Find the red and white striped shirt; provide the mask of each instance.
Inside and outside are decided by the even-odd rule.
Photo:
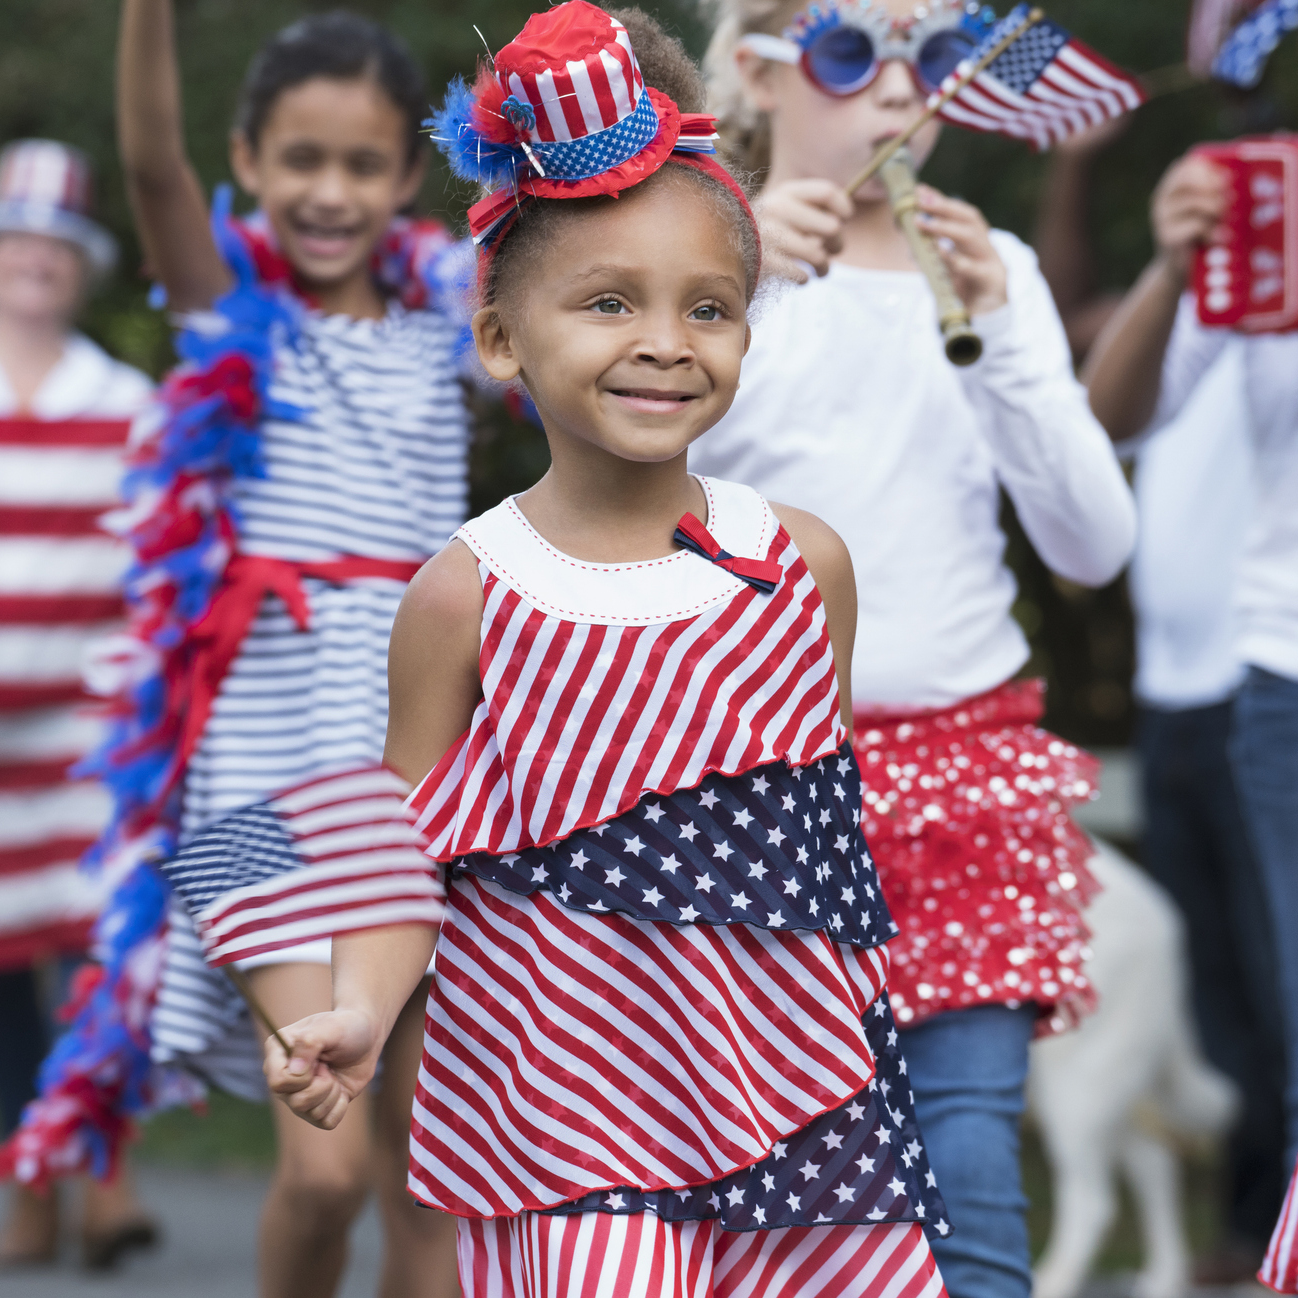
[[[90,341],[74,335],[27,411],[18,412],[6,380],[0,374],[0,969],[21,968],[49,954],[82,949],[111,879],[94,879],[79,870],[79,858],[100,834],[110,809],[106,792],[94,781],[68,781],[67,770],[101,741],[103,722],[99,709],[89,702],[81,679],[88,643],[116,627],[122,615],[121,582],[130,558],[128,548],[98,527],[98,516],[116,504],[130,419],[146,402],[151,388],[143,374],[111,360]]]
[[[748,487],[700,477],[708,502],[708,529],[730,554],[777,561],[786,575],[771,596],[687,551],[636,564],[582,563],[553,549],[530,525],[512,498],[455,533],[477,556],[484,589],[480,666],[484,695],[468,729],[411,797],[438,861],[478,850],[498,854],[560,840],[580,828],[600,824],[636,805],[646,794],[694,787],[709,773],[736,774],[779,759],[802,766],[838,749],[845,738],[823,605],[806,564],[764,500]]]

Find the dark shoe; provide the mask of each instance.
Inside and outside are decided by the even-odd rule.
[[[93,1271],[105,1271],[113,1269],[124,1255],[130,1251],[147,1249],[158,1245],[160,1233],[157,1223],[150,1219],[142,1219],[124,1224],[111,1231],[101,1234],[85,1234],[82,1238],[82,1264],[85,1269]]]

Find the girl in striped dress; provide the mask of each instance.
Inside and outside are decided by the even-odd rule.
[[[465,515],[467,428],[458,361],[460,329],[440,277],[453,244],[441,226],[400,216],[420,188],[425,87],[409,52],[383,28],[344,12],[304,19],[273,38],[252,61],[230,146],[233,173],[260,210],[246,222],[231,219],[227,199],[213,217],[184,151],[170,0],[124,0],[119,52],[118,117],[123,164],[147,259],[182,327],[177,346],[182,359],[135,451],[121,526],[135,546],[131,633],[100,667],[117,669],[123,717],[101,766],[116,795],[117,817],[101,848],[110,859],[161,860],[213,820],[316,776],[380,761],[387,716],[386,657],[391,625],[409,577],[445,544]],[[405,1130],[418,1059],[422,997],[414,995],[389,1043],[382,1081],[335,1134],[312,1131],[275,1105],[280,1157],[261,1221],[260,1293],[277,1297],[332,1294],[346,1262],[348,1229],[372,1187],[377,1189],[388,1242],[381,1294],[406,1298],[456,1293],[453,1256],[441,1216],[416,1210],[404,1193]],[[248,1012],[223,974],[206,966],[182,906],[173,905],[150,1031],[154,1064],[176,1064],[245,1098],[266,1097]],[[285,1022],[329,1005],[328,939],[242,961],[268,1013]],[[118,1003],[154,997],[155,987],[132,982],[149,962],[118,949],[105,960]],[[132,881],[131,926],[149,936],[148,906],[162,914],[166,891],[146,863]],[[158,1075],[126,1075],[110,1101],[119,1112],[160,1099]]]
[[[409,1188],[418,1201],[459,1217],[460,1284],[471,1298],[943,1295],[924,1229],[949,1230],[921,1143],[885,986],[891,923],[860,831],[859,776],[849,741],[853,576],[843,543],[814,516],[768,503],[751,489],[686,473],[685,450],[727,410],[737,387],[760,251],[744,195],[711,155],[713,132],[694,65],[648,18],[572,0],[533,17],[471,89],[455,89],[435,128],[462,172],[496,181],[471,212],[484,304],[472,321],[479,357],[493,378],[524,382],[545,424],[553,466],[537,486],[464,526],[410,585],[393,630],[387,763],[420,784],[411,801],[449,888],[413,1114]],[[292,1056],[267,1043],[267,1077],[293,1110],[325,1130],[345,1122],[434,947],[429,928],[407,926],[334,939],[334,1009],[286,1028]]]

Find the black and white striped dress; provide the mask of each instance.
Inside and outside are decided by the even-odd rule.
[[[399,560],[422,560],[441,549],[466,517],[468,421],[456,362],[457,326],[440,312],[410,311],[393,304],[381,321],[314,315],[307,318],[293,344],[277,355],[272,397],[304,410],[300,422],[268,420],[263,425],[264,478],[239,482],[240,549],[245,553],[314,562],[352,555]],[[387,642],[405,583],[373,577],[335,586],[304,578],[312,628],[300,633],[278,597],[267,596],[217,699],[186,776],[181,836],[190,836],[215,819],[319,773],[381,759],[387,727]],[[155,1060],[185,1064],[227,1090],[251,1098],[264,1094],[258,1049],[241,1002],[224,976],[207,968],[183,908],[174,906],[167,963],[152,1024]],[[274,955],[274,959],[328,963],[328,941]]]

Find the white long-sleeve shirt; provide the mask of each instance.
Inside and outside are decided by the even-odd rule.
[[[855,565],[859,614],[852,673],[855,701],[889,708],[943,707],[986,691],[1012,676],[1029,656],[1026,639],[1010,613],[1017,587],[1003,557],[1005,538],[999,524],[999,487],[1005,487],[1032,542],[1054,572],[1077,583],[1100,586],[1115,577],[1131,554],[1135,533],[1135,506],[1107,437],[1093,416],[1073,372],[1062,326],[1032,250],[1008,233],[991,236],[1008,272],[1008,305],[975,321],[985,343],[982,360],[961,371],[943,355],[932,292],[919,273],[867,270],[835,264],[826,277],[787,291],[758,316],[734,407],[690,452],[693,470],[748,483],[770,498],[816,513],[844,538]]]
[[[1237,651],[1238,630],[1234,605],[1240,561],[1254,506],[1254,479],[1241,347],[1236,343],[1224,348],[1173,421],[1118,447],[1119,455],[1135,458],[1135,492],[1140,527],[1128,579],[1136,618],[1137,669],[1134,686],[1137,696],[1147,705],[1172,710],[1207,706],[1227,700],[1239,686],[1245,670]]]
[[[1199,324],[1192,295],[1184,295],[1165,357],[1158,407],[1150,427],[1155,429],[1175,418],[1223,349],[1229,345],[1240,349],[1244,370],[1243,393],[1246,417],[1237,421],[1241,441],[1251,433],[1251,447],[1241,444],[1241,456],[1251,456],[1254,472],[1252,517],[1239,564],[1235,603],[1237,634],[1236,648],[1241,661],[1298,680],[1298,334],[1243,335]]]

